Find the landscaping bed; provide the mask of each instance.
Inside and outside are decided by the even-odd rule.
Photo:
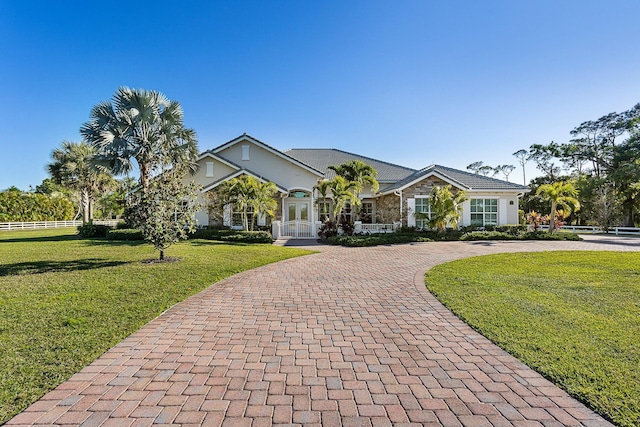
[[[420,242],[443,241],[472,241],[495,240],[568,240],[577,241],[582,240],[577,233],[561,232],[551,234],[545,231],[529,231],[523,226],[504,226],[488,228],[484,230],[476,230],[469,228],[464,228],[460,230],[453,230],[449,229],[442,234],[435,231],[417,231],[406,228],[395,233],[362,235],[354,235],[350,236],[344,235],[330,237],[326,240],[328,244],[355,247],[360,247],[403,243]]]

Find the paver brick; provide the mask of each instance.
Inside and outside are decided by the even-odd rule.
[[[490,245],[456,242],[366,248],[316,247],[321,253],[284,261],[237,274],[176,305],[126,339],[10,421],[7,426],[58,424],[93,426],[194,425],[221,426],[302,425],[309,426],[470,426],[612,426],[473,330],[448,311],[425,288],[422,275],[427,268],[446,261],[490,253],[549,250],[640,250],[639,240],[620,238],[624,245],[603,244],[597,235],[580,242],[496,242]]]

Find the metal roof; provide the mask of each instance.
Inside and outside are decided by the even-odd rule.
[[[363,156],[336,149],[291,149],[283,151],[284,153],[311,167],[324,173],[325,178],[331,179],[335,176],[335,172],[327,167],[341,164],[351,160],[360,160],[375,168],[378,172],[378,181],[384,183],[396,182],[405,178],[417,172],[416,170]]]
[[[405,188],[431,174],[440,175],[457,184],[463,189],[474,190],[509,191],[530,191],[529,187],[494,178],[434,164],[422,169],[407,177],[388,188],[383,192],[387,193],[399,189]]]

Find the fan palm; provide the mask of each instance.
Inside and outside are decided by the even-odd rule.
[[[111,102],[102,102],[93,107],[89,121],[82,126],[80,132],[87,141],[96,148],[100,159],[116,175],[127,174],[133,170],[136,163],[139,170],[141,189],[145,192],[153,175],[167,169],[175,167],[184,168],[192,172],[196,171],[197,141],[195,130],[184,128],[182,108],[178,102],[167,99],[162,93],[140,89],[131,89],[127,87],[120,87],[116,92]]]
[[[52,157],[53,161],[45,166],[55,183],[62,185],[78,193],[83,214],[83,223],[90,222],[93,218],[93,208],[96,194],[110,184],[113,179],[95,162],[96,148],[84,142],[79,143],[64,141],[61,147],[53,150]]]
[[[549,218],[549,233],[553,233],[555,230],[555,221],[556,211],[559,206],[569,213],[580,209],[580,203],[577,198],[578,192],[571,183],[560,181],[555,183],[541,185],[536,192],[536,196],[542,200],[551,202],[551,210]]]

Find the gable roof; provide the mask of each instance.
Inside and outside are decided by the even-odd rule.
[[[323,173],[319,170],[289,155],[285,152],[283,152],[245,133],[213,149],[207,151],[214,154],[215,154],[242,141],[248,141],[260,147],[273,154],[299,166],[308,171],[319,176],[323,176]]]
[[[197,159],[197,161],[199,161],[205,158],[210,158],[218,161],[232,168],[237,170],[242,169],[240,166],[230,161],[212,153],[211,150],[208,150],[202,153],[201,153]]]
[[[387,194],[397,190],[405,189],[431,175],[437,176],[447,182],[464,190],[493,191],[510,191],[525,192],[530,190],[528,187],[502,180],[451,168],[434,164],[416,172],[386,189],[382,194]]]
[[[360,160],[375,168],[378,172],[378,181],[382,183],[396,182],[414,174],[416,170],[344,151],[336,149],[290,149],[285,151],[286,154],[311,167],[324,173],[324,177],[328,179],[335,177],[335,172],[327,167],[337,165],[352,160]]]
[[[264,178],[256,174],[245,168],[232,172],[225,176],[202,188],[203,193],[207,192],[217,187],[224,182],[230,179],[235,178],[244,174],[252,177],[264,183],[269,181]],[[281,193],[288,193],[289,190],[282,186],[275,183],[277,190]]]

